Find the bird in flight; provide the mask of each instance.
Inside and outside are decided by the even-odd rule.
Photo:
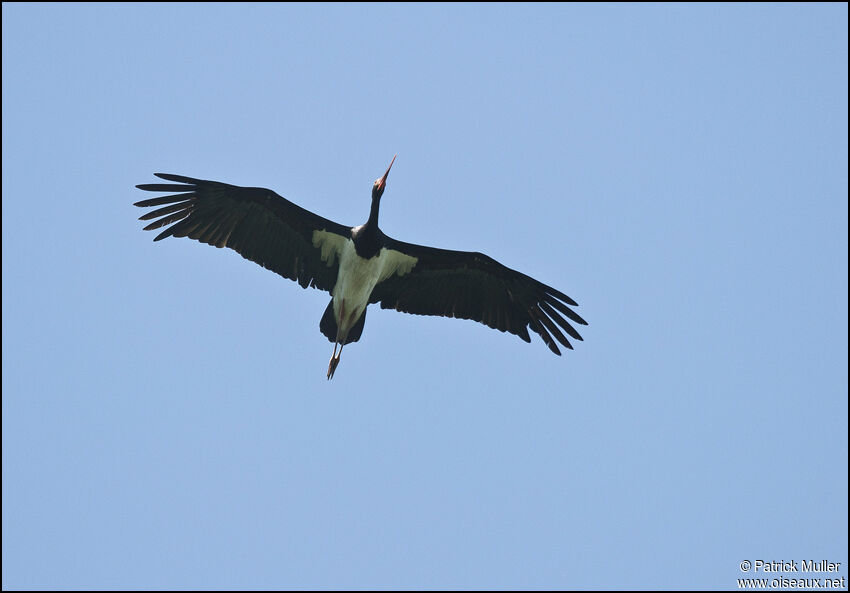
[[[568,337],[583,340],[572,324],[587,324],[572,308],[578,304],[560,291],[505,266],[482,253],[447,250],[402,242],[385,235],[378,226],[379,206],[395,156],[384,174],[373,183],[370,214],[365,224],[352,227],[333,222],[296,205],[269,189],[238,186],[172,174],[156,173],[156,177],[173,183],[139,184],[138,189],[154,192],[168,192],[172,194],[136,202],[137,207],[160,207],[141,216],[140,220],[153,220],[144,230],[166,228],[154,238],[155,242],[170,236],[187,237],[221,248],[226,246],[252,261],[288,279],[329,292],[332,297],[319,323],[321,333],[335,346],[327,371],[327,379],[333,378],[344,345],[360,340],[369,303],[406,313],[470,319],[530,341],[529,328],[540,336],[553,353],[561,355],[557,343],[572,350]]]

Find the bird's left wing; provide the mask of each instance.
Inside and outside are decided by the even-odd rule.
[[[385,247],[416,259],[415,265],[406,273],[392,275],[376,285],[370,298],[370,303],[380,303],[381,308],[422,315],[431,315],[475,320],[495,329],[516,335],[530,343],[528,328],[539,334],[551,351],[560,355],[556,341],[568,348],[573,349],[564,332],[576,340],[583,340],[571,323],[586,325],[585,321],[569,307],[578,305],[570,297],[526,275],[511,269],[483,253],[446,250],[401,242],[386,237]]]
[[[229,247],[243,256],[284,277],[296,281],[303,287],[312,286],[330,292],[336,281],[338,265],[331,260],[323,261],[321,248],[314,243],[314,231],[325,231],[348,238],[349,228],[307,211],[270,190],[262,188],[243,187],[171,174],[156,173],[157,177],[175,183],[143,184],[136,186],[144,191],[169,192],[174,194],[141,201],[134,204],[141,207],[165,206],[141,216],[140,220],[155,220],[143,230],[151,230],[170,225],[153,240],[157,241],[169,236],[186,237],[218,247]]]

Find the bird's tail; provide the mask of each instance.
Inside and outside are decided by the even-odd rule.
[[[327,337],[330,342],[336,342],[338,333],[338,325],[334,313],[333,300],[332,298],[320,321],[320,332]],[[340,343],[344,345],[350,343],[358,341],[362,334],[365,324],[366,310],[364,310],[361,316],[345,337]]]

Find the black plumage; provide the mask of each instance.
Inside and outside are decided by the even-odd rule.
[[[288,279],[297,281],[302,287],[312,286],[330,292],[335,284],[337,270],[324,264],[312,244],[312,232],[317,229],[325,229],[338,234],[349,234],[350,228],[325,219],[294,204],[268,189],[236,186],[177,175],[157,173],[156,176],[176,183],[170,184],[141,184],[136,187],[145,191],[181,193],[135,202],[135,206],[148,207],[171,204],[141,216],[140,220],[156,220],[143,228],[151,231],[171,224],[154,238],[155,242],[170,236],[187,237],[218,247],[229,247],[248,259]]]
[[[482,253],[446,250],[405,243],[386,237],[386,246],[419,258],[416,266],[408,275],[389,278],[376,286],[370,299],[370,303],[380,303],[381,308],[422,315],[433,315],[474,320],[495,329],[516,335],[529,343],[528,326],[539,335],[554,353],[560,355],[560,351],[552,336],[565,347],[574,349],[559,327],[577,341],[583,339],[564,316],[576,324],[586,325],[585,321],[568,307],[578,305],[570,297],[526,275],[511,269]]]
[[[140,184],[139,189],[173,194],[137,202],[138,207],[160,207],[139,218],[152,221],[144,230],[164,229],[155,238],[155,242],[169,236],[186,237],[221,248],[228,247],[260,265],[306,287],[311,286],[329,292],[333,298],[321,320],[320,329],[336,345],[327,373],[330,379],[338,362],[336,346],[356,341],[362,334],[367,304],[378,303],[381,308],[422,315],[433,315],[473,320],[530,342],[529,328],[540,336],[552,352],[560,355],[558,344],[573,349],[570,339],[582,339],[572,324],[587,324],[572,308],[578,304],[560,291],[507,267],[483,253],[446,250],[397,241],[385,235],[378,227],[379,207],[389,170],[373,185],[372,206],[368,222],[356,227],[342,225],[305,210],[268,189],[238,186],[177,175],[157,173],[157,177],[174,183]],[[366,290],[362,304],[355,300]]]

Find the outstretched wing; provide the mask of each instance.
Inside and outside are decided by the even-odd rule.
[[[376,285],[370,299],[370,303],[380,303],[381,308],[422,315],[431,315],[475,320],[495,329],[517,335],[526,342],[530,342],[529,327],[541,337],[553,353],[561,355],[555,340],[571,350],[572,346],[564,333],[576,340],[583,340],[571,323],[586,325],[585,321],[569,307],[578,305],[570,297],[530,277],[509,268],[482,253],[445,250],[406,243],[387,238],[386,247],[416,258],[418,263],[405,275],[394,275]]]
[[[248,259],[286,278],[297,281],[302,287],[312,286],[330,292],[336,281],[338,266],[331,257],[327,264],[321,257],[321,249],[314,246],[313,231],[326,231],[348,238],[351,229],[305,210],[270,190],[262,188],[243,187],[171,174],[155,173],[157,177],[175,183],[142,184],[136,186],[144,191],[169,192],[173,195],[140,201],[134,204],[141,207],[165,206],[141,216],[140,220],[155,220],[143,229],[150,230],[168,226],[153,240],[157,241],[169,236],[187,237],[218,247],[229,247]]]

